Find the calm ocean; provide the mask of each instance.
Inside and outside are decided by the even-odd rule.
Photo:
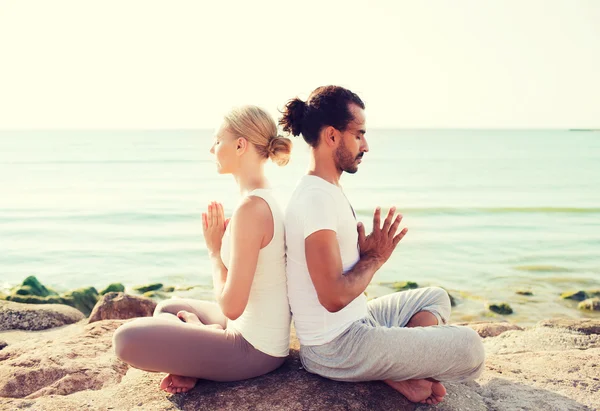
[[[574,303],[559,299],[563,290],[600,288],[600,133],[583,131],[399,130],[370,130],[367,136],[370,147],[357,174],[342,176],[343,187],[359,216],[369,227],[374,206],[398,206],[409,232],[390,260],[376,276],[374,282],[409,280],[447,288],[458,300],[454,321],[484,318],[486,301],[509,301],[516,313],[508,319],[526,323],[553,316],[592,316],[577,311]],[[202,285],[185,296],[210,297],[210,267],[201,231],[201,214],[210,200],[222,201],[229,216],[239,197],[232,176],[218,176],[210,151],[212,132],[208,130],[184,131],[0,131],[0,289],[6,289],[33,274],[44,283],[60,290],[92,285],[101,288],[112,282],[123,282],[127,287],[156,281],[172,285]],[[283,207],[307,165],[308,150],[302,139],[296,139],[291,163],[282,169],[270,164],[266,171]],[[530,290],[532,297],[516,295],[515,290]],[[375,285],[368,290],[374,296],[384,291]]]

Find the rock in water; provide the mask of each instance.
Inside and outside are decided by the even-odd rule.
[[[37,305],[23,304],[10,301],[0,301],[0,330],[42,330],[74,323],[85,318],[81,312],[72,307],[64,305]]]
[[[143,286],[139,286],[132,288],[136,291],[142,294],[149,291],[154,291],[159,290],[163,287],[163,283],[153,283],[155,284],[151,284]]]
[[[594,298],[590,298],[580,302],[577,307],[581,310],[590,311],[600,311],[600,298],[596,297]]]
[[[124,292],[125,288],[123,284],[119,283],[112,283],[104,289],[98,293],[102,295],[106,294],[110,292]]]
[[[561,298],[564,299],[568,299],[578,301],[582,301],[588,298],[587,292],[583,291],[568,291],[570,292],[565,292],[561,294]]]
[[[147,317],[152,316],[157,303],[149,298],[113,292],[103,295],[94,308],[89,318],[89,323],[110,319],[128,319],[138,317]]]
[[[513,313],[513,311],[509,304],[505,303],[500,303],[502,304],[490,304],[488,305],[488,309],[493,312],[504,315],[509,315]]]

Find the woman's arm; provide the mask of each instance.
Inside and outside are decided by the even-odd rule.
[[[225,316],[233,320],[239,317],[244,311],[248,301],[261,247],[269,242],[272,237],[274,223],[269,206],[263,199],[256,197],[247,197],[235,212],[232,218],[231,235],[232,240],[229,270],[224,266],[220,256],[221,242],[214,240],[220,230],[212,230],[212,228],[225,227],[222,206],[216,205],[211,216],[210,206],[209,213],[206,219],[207,223],[206,238],[208,233],[207,245],[213,264],[213,280],[216,298]]]

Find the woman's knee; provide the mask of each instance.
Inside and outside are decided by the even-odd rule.
[[[141,337],[137,324],[141,319],[137,319],[120,326],[113,335],[113,341],[112,339],[115,355],[122,361],[131,364],[135,361],[134,356],[139,349]]]
[[[178,311],[182,310],[181,303],[176,300],[163,300],[158,303],[153,312],[153,316],[157,316],[159,314],[164,313],[168,313],[176,315]]]

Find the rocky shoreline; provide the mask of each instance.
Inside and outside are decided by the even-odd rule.
[[[62,298],[71,304],[23,304],[9,298],[0,302],[0,355],[0,410],[30,409],[37,410],[124,410],[133,409],[156,410],[350,410],[382,409],[411,410],[431,408],[442,410],[595,410],[600,408],[600,319],[551,319],[526,328],[505,322],[481,322],[461,324],[474,328],[484,340],[486,352],[486,371],[478,380],[465,384],[447,383],[448,394],[444,402],[435,407],[413,404],[384,384],[377,382],[353,384],[330,381],[304,371],[298,357],[298,343],[293,335],[290,356],[281,369],[262,377],[235,383],[217,383],[202,381],[188,394],[171,395],[157,389],[162,375],[133,369],[116,358],[112,348],[112,335],[117,328],[132,318],[151,315],[156,303],[156,295],[126,295],[117,284],[97,293],[96,303],[92,308],[76,300],[78,294],[58,295],[46,287],[41,288],[29,277],[27,285],[36,292],[48,293],[46,297]],[[169,293],[164,286],[155,285],[137,290],[141,293]],[[403,287],[414,288],[413,282]]]

